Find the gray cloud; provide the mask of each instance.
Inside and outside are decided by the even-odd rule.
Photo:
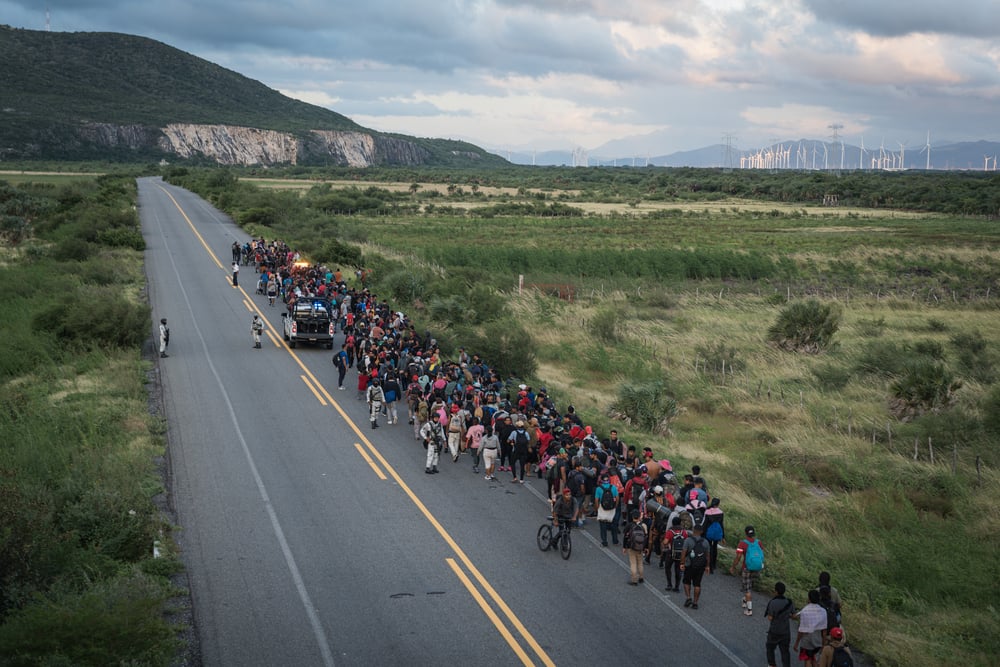
[[[803,0],[805,4],[820,20],[882,36],[900,36],[918,32],[987,38],[1000,36],[1000,8],[995,0],[955,0],[948,2],[932,0]]]

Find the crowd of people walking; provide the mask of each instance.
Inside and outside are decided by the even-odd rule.
[[[697,611],[705,575],[717,573],[719,547],[726,544],[725,516],[719,497],[713,497],[698,465],[683,475],[647,446],[640,451],[622,441],[614,429],[602,438],[578,414],[571,404],[560,410],[544,386],[536,388],[502,374],[476,353],[460,347],[454,359],[445,358],[437,341],[429,333],[419,334],[407,316],[376,297],[362,283],[350,288],[341,271],[302,262],[298,253],[281,242],[258,240],[232,246],[234,287],[240,265],[253,265],[258,278],[257,293],[265,295],[272,306],[278,298],[290,312],[297,298],[325,298],[345,340],[333,357],[340,391],[351,368],[357,372],[357,399],[367,402],[370,429],[398,425],[405,416],[409,434],[426,449],[424,473],[439,474],[442,455],[457,465],[461,460],[491,483],[506,473],[511,483],[522,484],[532,474],[545,481],[554,523],[579,527],[596,520],[602,547],[620,545],[630,567],[629,585],[646,583],[646,565],[662,571],[666,591],[683,592],[684,606]],[[785,596],[786,586],[778,581],[763,613],[769,621],[766,643],[768,665],[790,665],[790,646],[805,666],[843,667],[854,663],[841,626],[841,601],[826,572],[821,574],[816,589],[809,591],[809,602],[800,610]],[[729,572],[740,577],[740,611],[748,617],[754,614],[753,592],[765,562],[765,549],[753,525],[743,527]],[[252,332],[255,347],[259,347],[260,324],[255,315]],[[798,620],[797,636],[792,644],[791,620]]]

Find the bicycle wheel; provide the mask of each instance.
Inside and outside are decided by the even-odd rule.
[[[541,551],[546,551],[551,547],[552,533],[552,526],[548,524],[544,524],[540,526],[537,535],[537,545]]]
[[[560,554],[564,560],[568,560],[571,554],[572,546],[570,533],[567,529],[564,533],[560,542]]]

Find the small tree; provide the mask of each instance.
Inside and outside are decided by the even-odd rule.
[[[814,299],[794,303],[785,308],[768,331],[768,339],[781,349],[815,354],[825,349],[831,344],[834,334],[838,331],[841,318],[841,310],[834,304],[823,304]]]

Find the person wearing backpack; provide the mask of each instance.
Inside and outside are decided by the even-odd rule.
[[[526,423],[522,420],[518,420],[513,431],[510,432],[507,440],[512,445],[511,466],[513,481],[517,483],[524,484],[524,478],[528,455],[528,450],[531,440],[530,434],[525,428]]]
[[[854,663],[853,656],[850,650],[846,645],[846,638],[843,629],[839,627],[835,627],[829,631],[830,642],[824,646],[820,654],[819,667],[854,667]]]
[[[736,567],[741,566],[742,589],[744,593],[741,603],[746,616],[752,616],[752,592],[754,583],[759,576],[764,566],[764,554],[761,542],[756,537],[753,525],[748,525],[745,529],[745,539],[741,540],[736,550],[736,557],[730,569],[730,575],[734,574]]]
[[[666,590],[678,592],[682,581],[681,565],[683,553],[684,543],[690,535],[681,525],[681,517],[674,517],[671,521],[671,527],[664,533],[663,544],[663,551],[666,556],[665,570],[667,582]]]
[[[698,610],[698,602],[700,597],[702,577],[706,571],[710,571],[708,559],[709,549],[708,541],[703,537],[703,528],[701,524],[695,524],[693,528],[693,534],[686,539],[684,543],[680,568],[683,573],[683,583],[686,600],[683,606]]]
[[[601,543],[603,547],[608,547],[607,535],[610,530],[613,545],[619,545],[618,527],[615,521],[619,500],[617,487],[612,484],[608,475],[604,474],[595,490],[595,499],[598,509],[598,519],[600,531]]]
[[[641,520],[641,515],[639,509],[632,509],[630,515],[630,521],[624,535],[623,544],[623,552],[628,556],[631,578],[628,585],[636,586],[644,581],[644,555],[648,548],[648,534],[646,526]]]
[[[793,602],[785,597],[786,585],[779,581],[774,586],[775,595],[769,602],[764,613],[769,622],[765,645],[768,667],[777,667],[776,652],[781,656],[782,667],[791,667],[791,661],[789,648],[791,641],[790,619],[796,610]]]
[[[719,507],[720,499],[716,497],[711,499],[711,505],[705,510],[704,519],[705,537],[709,541],[710,549],[709,564],[713,574],[717,567],[718,547],[720,543],[725,544],[724,513]]]

